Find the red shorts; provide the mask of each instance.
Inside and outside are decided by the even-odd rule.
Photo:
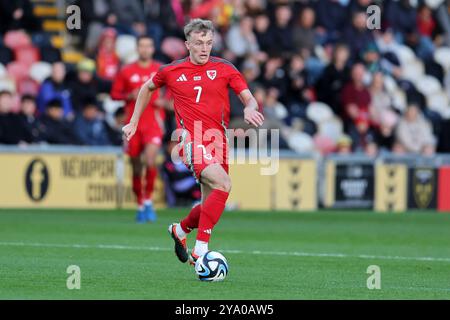
[[[161,129],[159,127],[143,126],[138,126],[135,134],[130,141],[125,141],[125,152],[131,157],[139,157],[144,150],[147,144],[154,144],[161,147],[162,142],[162,138],[163,134]]]
[[[200,141],[194,142],[181,142],[179,152],[181,158],[185,164],[192,172],[197,181],[200,181],[202,171],[208,166],[216,163],[220,164],[227,174],[229,172],[228,151],[228,142],[222,142]]]

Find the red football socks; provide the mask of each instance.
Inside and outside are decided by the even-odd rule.
[[[198,204],[192,208],[190,212],[180,223],[180,225],[183,230],[186,234],[191,232],[193,228],[194,229],[198,227],[201,209],[202,204]]]
[[[154,184],[157,173],[157,169],[154,167],[148,167],[146,170],[145,181],[146,179],[145,189],[145,193],[144,195],[146,200],[151,200],[154,189]]]
[[[207,242],[209,242],[212,230],[220,218],[225,208],[225,206],[229,193],[218,189],[213,189],[202,205],[201,210],[200,216],[197,236],[197,240]]]
[[[139,206],[141,206],[143,202],[142,182],[141,176],[139,175],[133,175],[132,180],[132,189],[136,197],[137,202]]]

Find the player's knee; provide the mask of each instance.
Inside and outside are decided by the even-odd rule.
[[[155,160],[153,159],[148,159],[147,158],[146,163],[147,168],[154,168],[155,166]]]
[[[215,182],[215,184],[214,189],[218,189],[225,192],[229,193],[231,190],[231,180],[229,176],[227,175],[225,175],[223,176]]]

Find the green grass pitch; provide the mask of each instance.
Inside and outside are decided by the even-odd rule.
[[[388,214],[369,212],[322,211],[307,213],[279,212],[225,212],[213,233],[210,248],[221,252],[228,258],[230,273],[224,282],[206,283],[198,281],[191,266],[179,263],[173,252],[173,243],[167,232],[168,224],[178,220],[187,213],[185,209],[158,210],[159,218],[155,224],[138,225],[134,223],[134,212],[127,210],[97,210],[93,211],[63,210],[13,210],[1,209],[0,214],[0,299],[276,299],[450,299],[450,215],[431,212]],[[68,290],[65,283],[69,276],[66,272],[68,265],[78,265],[81,270],[81,290]],[[381,290],[367,289],[367,267],[375,264],[381,269]],[[190,247],[195,242],[195,233],[188,239]]]

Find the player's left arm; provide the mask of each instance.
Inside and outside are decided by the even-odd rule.
[[[247,124],[251,124],[257,127],[262,125],[264,120],[264,116],[258,110],[258,105],[256,100],[249,89],[243,89],[238,96],[241,101],[244,105],[244,119]]]

